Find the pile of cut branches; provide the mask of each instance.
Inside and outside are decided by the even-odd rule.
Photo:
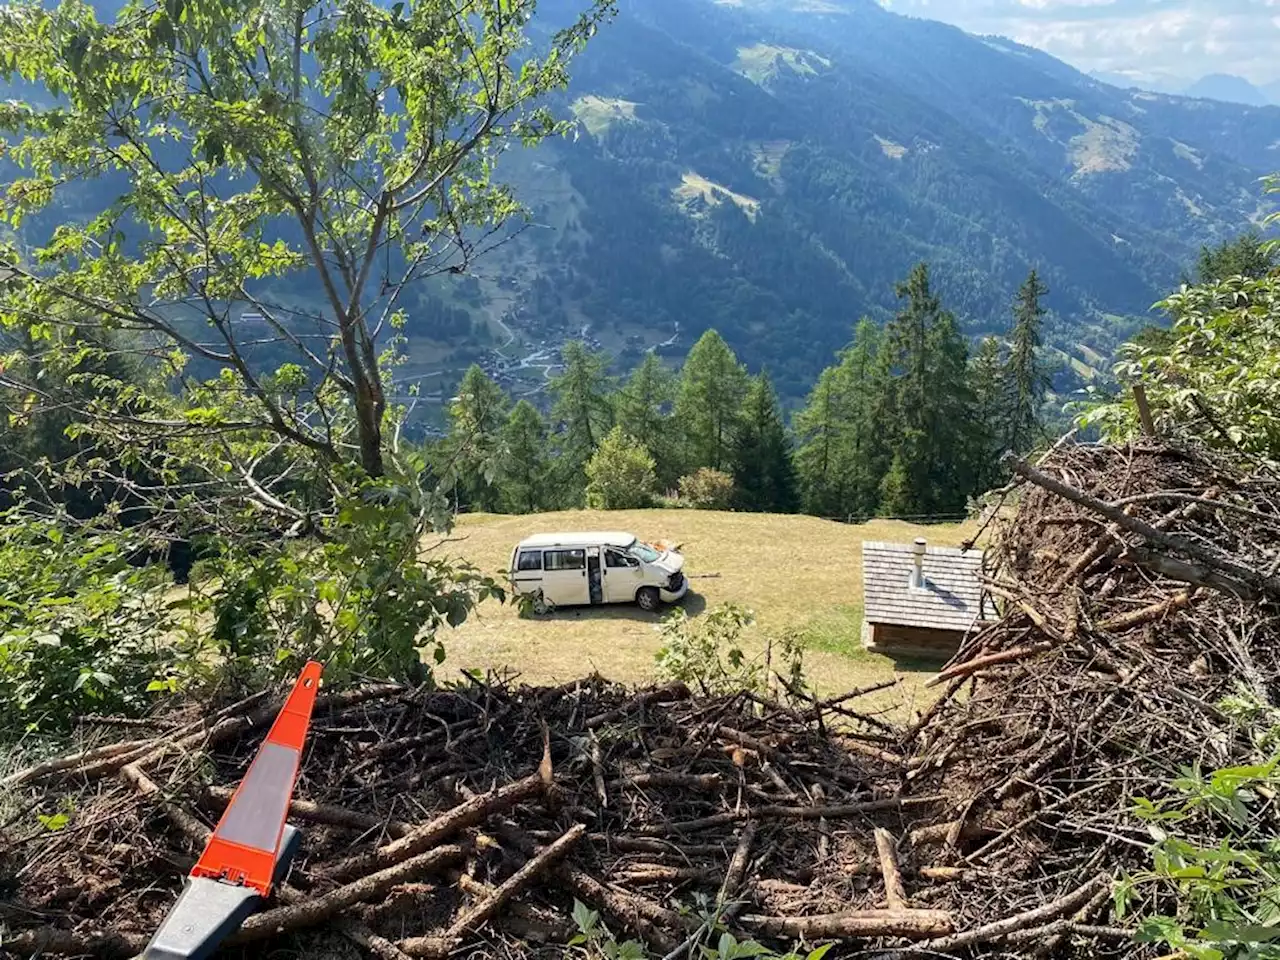
[[[1217,705],[1240,691],[1269,704],[1280,665],[1276,607],[1280,533],[1280,482],[1246,474],[1217,456],[1147,444],[1128,447],[1061,446],[1036,466],[1015,463],[1024,492],[988,554],[987,578],[1004,616],[973,634],[936,680],[942,697],[905,730],[856,711],[856,692],[825,702],[797,690],[786,704],[754,696],[698,697],[679,684],[636,692],[594,677],[553,688],[529,688],[494,677],[444,689],[374,686],[320,698],[291,817],[304,829],[304,847],[286,883],[237,936],[245,955],[259,955],[265,938],[319,937],[380,957],[565,956],[574,900],[600,913],[618,937],[641,939],[655,957],[697,957],[725,928],[783,949],[798,941],[841,941],[848,955],[1138,955],[1144,950],[1111,913],[1112,881],[1148,864],[1150,836],[1131,813],[1138,797],[1159,799],[1182,768],[1254,762],[1257,746]],[[13,954],[134,956],[159,922],[275,714],[279,702],[260,696],[199,717],[158,720],[145,734],[16,774],[0,785],[25,797],[24,814],[0,828],[0,921]],[[62,811],[70,816],[56,831],[36,823]]]

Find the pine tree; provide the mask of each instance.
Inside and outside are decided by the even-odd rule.
[[[500,504],[503,510],[515,513],[532,513],[542,509],[549,504],[549,460],[547,452],[548,441],[545,423],[536,408],[526,400],[520,400],[508,416],[502,432],[502,455],[498,481]]]
[[[683,433],[682,467],[685,473],[703,466],[726,471],[732,467],[733,444],[738,426],[741,406],[749,385],[749,378],[745,369],[725,342],[715,330],[709,330],[692,346],[682,371],[674,415]]]
[[[1036,355],[1040,345],[1042,320],[1045,312],[1040,300],[1049,292],[1033,269],[1019,290],[1015,300],[1010,353],[1006,368],[1006,388],[1008,392],[1008,417],[1004,441],[1007,448],[1019,454],[1030,451],[1042,432],[1039,413],[1049,382]]]
[[[574,341],[565,345],[562,352],[563,368],[561,375],[552,379],[549,386],[554,400],[551,412],[551,420],[556,434],[558,480],[556,486],[565,505],[578,502],[586,481],[582,470],[612,425],[613,411],[610,401],[611,378],[607,374],[606,357],[591,352],[580,342]]]
[[[465,373],[449,409],[450,430],[443,446],[446,459],[445,470],[453,473],[457,500],[479,510],[491,510],[497,507],[497,492],[492,480],[500,466],[501,434],[507,415],[509,400],[505,392],[474,363]]]
[[[974,402],[974,425],[972,458],[976,489],[985,490],[993,486],[1000,474],[999,460],[1002,453],[1003,425],[1007,419],[1003,361],[1000,342],[995,336],[988,336],[981,341],[978,351],[970,364],[970,379]]]
[[[790,444],[774,390],[768,376],[763,373],[753,379],[743,404],[741,422],[735,441],[733,475],[736,487],[736,502],[742,510],[782,513],[795,511],[796,505],[796,482]]]
[[[675,376],[654,353],[647,353],[628,381],[614,396],[615,419],[617,424],[629,435],[645,446],[654,458],[659,481],[665,488],[675,483],[679,470],[676,455],[671,409],[675,396]]]

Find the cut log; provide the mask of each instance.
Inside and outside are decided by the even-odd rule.
[[[947,934],[955,927],[951,914],[940,910],[875,910],[797,917],[744,916],[742,922],[768,935],[813,940],[850,938],[897,937],[912,939],[925,939]]]
[[[491,816],[543,791],[545,786],[540,775],[534,774],[516,782],[467,800],[424,825],[410,831],[398,839],[371,852],[346,859],[327,866],[317,872],[327,879],[341,881],[382,869],[423,852],[442,840],[467,827],[473,826]]]
[[[897,861],[896,844],[892,836],[887,830],[878,827],[873,831],[885,887],[885,892],[888,909],[896,911],[906,909],[908,905],[900,869]]]

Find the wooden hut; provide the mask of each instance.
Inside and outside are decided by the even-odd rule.
[[[947,658],[954,654],[965,636],[978,623],[995,617],[994,605],[982,587],[980,577],[982,551],[929,546],[923,537],[910,544],[865,541],[862,545],[864,598],[863,641],[868,650],[894,655]]]

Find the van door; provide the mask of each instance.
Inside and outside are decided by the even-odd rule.
[[[558,548],[543,550],[543,566],[542,589],[545,598],[555,605],[589,604],[589,590],[586,566],[586,552],[584,548]]]
[[[643,571],[638,559],[617,548],[606,547],[604,572],[605,598],[607,603],[629,603],[634,601],[636,592],[643,582]]]
[[[518,594],[535,594],[542,588],[543,570],[542,549],[520,549],[517,554],[515,565],[511,576],[514,592]]]

